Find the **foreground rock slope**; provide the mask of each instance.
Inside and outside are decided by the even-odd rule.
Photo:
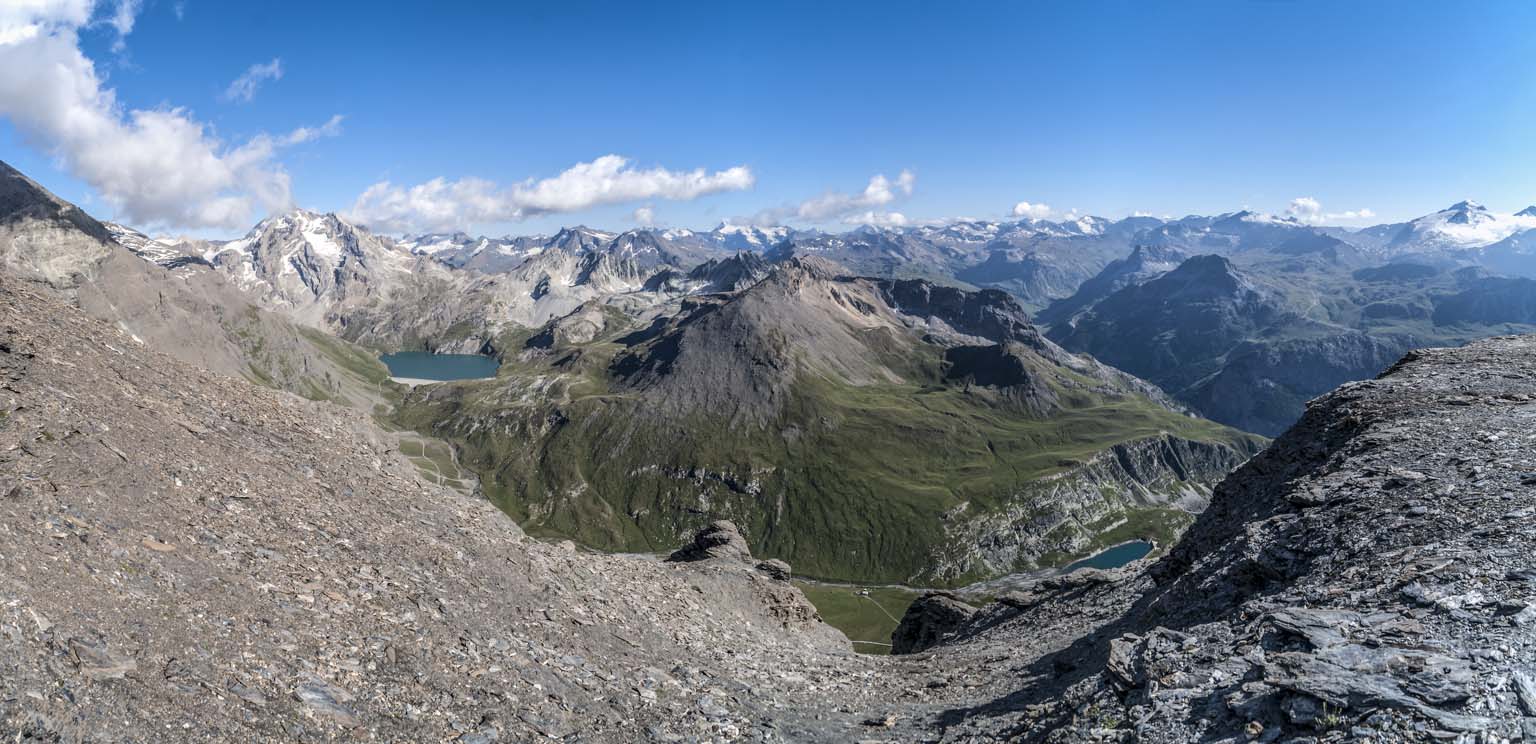
[[[577,734],[594,741],[733,737],[776,717],[783,737],[794,739],[800,710],[820,710],[819,697],[859,700],[871,670],[789,585],[737,560],[670,565],[644,559],[599,557],[529,540],[490,503],[424,483],[388,437],[360,414],[202,371],[144,348],[113,326],[87,317],[45,289],[0,277],[0,734],[12,741],[204,741],[386,740],[391,741],[524,741]]]

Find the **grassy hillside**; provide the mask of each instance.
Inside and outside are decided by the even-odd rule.
[[[935,556],[953,549],[947,527],[975,515],[1025,508],[1040,523],[1062,528],[1051,557],[1080,552],[1085,536],[1075,520],[1061,518],[1061,504],[1030,502],[1041,479],[1071,472],[1110,446],[1164,435],[1223,444],[1245,453],[1257,446],[1256,438],[1169,410],[1141,396],[1095,394],[1092,379],[1051,384],[1069,405],[1056,416],[1031,416],[987,390],[935,383],[851,385],[825,376],[800,378],[783,410],[764,424],[735,422],[702,410],[677,419],[655,415],[643,395],[616,388],[604,373],[619,345],[609,340],[554,354],[554,359],[507,363],[497,381],[448,385],[408,397],[398,423],[460,444],[463,464],[479,474],[485,493],[535,535],[568,537],[606,550],[669,551],[701,524],[722,516],[738,522],[759,555],[785,558],[800,575],[857,581],[962,583],[986,574],[971,572],[934,576]],[[1108,525],[1116,514],[1134,514],[1142,505],[1128,493],[1096,494],[1111,507],[1094,509],[1096,520]],[[927,349],[928,358],[909,359],[908,369],[939,368],[938,350]]]
[[[815,606],[825,622],[843,632],[852,642],[856,651],[874,654],[888,654],[892,635],[908,607],[920,596],[921,592],[901,587],[868,587],[800,581],[794,581],[796,585]]]

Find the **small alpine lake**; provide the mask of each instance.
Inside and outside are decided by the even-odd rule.
[[[499,361],[493,357],[467,354],[436,354],[424,352],[409,351],[381,355],[380,360],[388,367],[391,377],[397,381],[414,384],[495,377],[499,366]]]
[[[1126,565],[1143,557],[1150,553],[1153,548],[1153,543],[1142,540],[1135,540],[1116,545],[1087,558],[1075,562],[1067,566],[1062,572],[1068,573],[1085,568],[1091,568],[1108,570]]]

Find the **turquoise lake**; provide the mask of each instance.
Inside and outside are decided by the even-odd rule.
[[[1144,541],[1132,541],[1111,547],[1097,554],[1070,564],[1064,571],[1068,573],[1082,568],[1111,569],[1120,567],[1146,556],[1152,549],[1152,543]]]
[[[457,354],[435,354],[423,352],[399,352],[381,356],[381,360],[388,368],[392,377],[440,381],[487,378],[495,376],[499,365],[498,360],[489,356]]]

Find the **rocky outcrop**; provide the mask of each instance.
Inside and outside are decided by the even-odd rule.
[[[1092,551],[1102,527],[1121,524],[1133,518],[1147,520],[1145,510],[1164,510],[1186,524],[1209,503],[1212,486],[1260,448],[1258,439],[1245,441],[1246,449],[1164,435],[1116,445],[1025,487],[988,512],[954,514],[947,520],[945,545],[935,556],[929,575],[942,580],[965,576],[991,576],[1043,567],[1040,562],[1049,556],[1081,555]],[[1156,537],[1151,532],[1137,535],[1144,538]]]
[[[687,562],[714,559],[736,560],[745,562],[751,559],[750,549],[735,524],[727,520],[718,520],[698,532],[689,544],[671,554],[668,560],[675,562]]]
[[[788,581],[792,575],[791,565],[780,559],[755,560],[751,554],[748,543],[734,523],[727,520],[717,520],[695,534],[691,542],[671,554],[667,560],[673,562],[721,561],[727,563],[749,565],[771,578],[780,581]],[[807,617],[816,614],[813,607]],[[799,603],[808,606],[802,598]]]
[[[929,651],[957,677],[982,676],[1012,643],[1019,683],[995,686],[990,706],[957,708],[946,736],[990,738],[1004,732],[1020,741],[1132,740],[1149,742],[1346,740],[1407,742],[1520,740],[1531,736],[1528,675],[1536,642],[1536,596],[1530,558],[1536,548],[1522,522],[1533,510],[1524,497],[1536,483],[1526,424],[1536,413],[1536,338],[1522,336],[1412,353],[1376,380],[1348,384],[1313,403],[1302,420],[1219,486],[1210,506],[1167,556],[1145,573],[1098,584],[1039,583],[1026,601],[998,602],[949,635],[950,644]]]
[[[967,625],[977,613],[976,608],[961,601],[952,595],[940,593],[930,593],[922,596],[910,605],[892,636],[890,652],[894,655],[916,653],[940,644],[951,634]]]

